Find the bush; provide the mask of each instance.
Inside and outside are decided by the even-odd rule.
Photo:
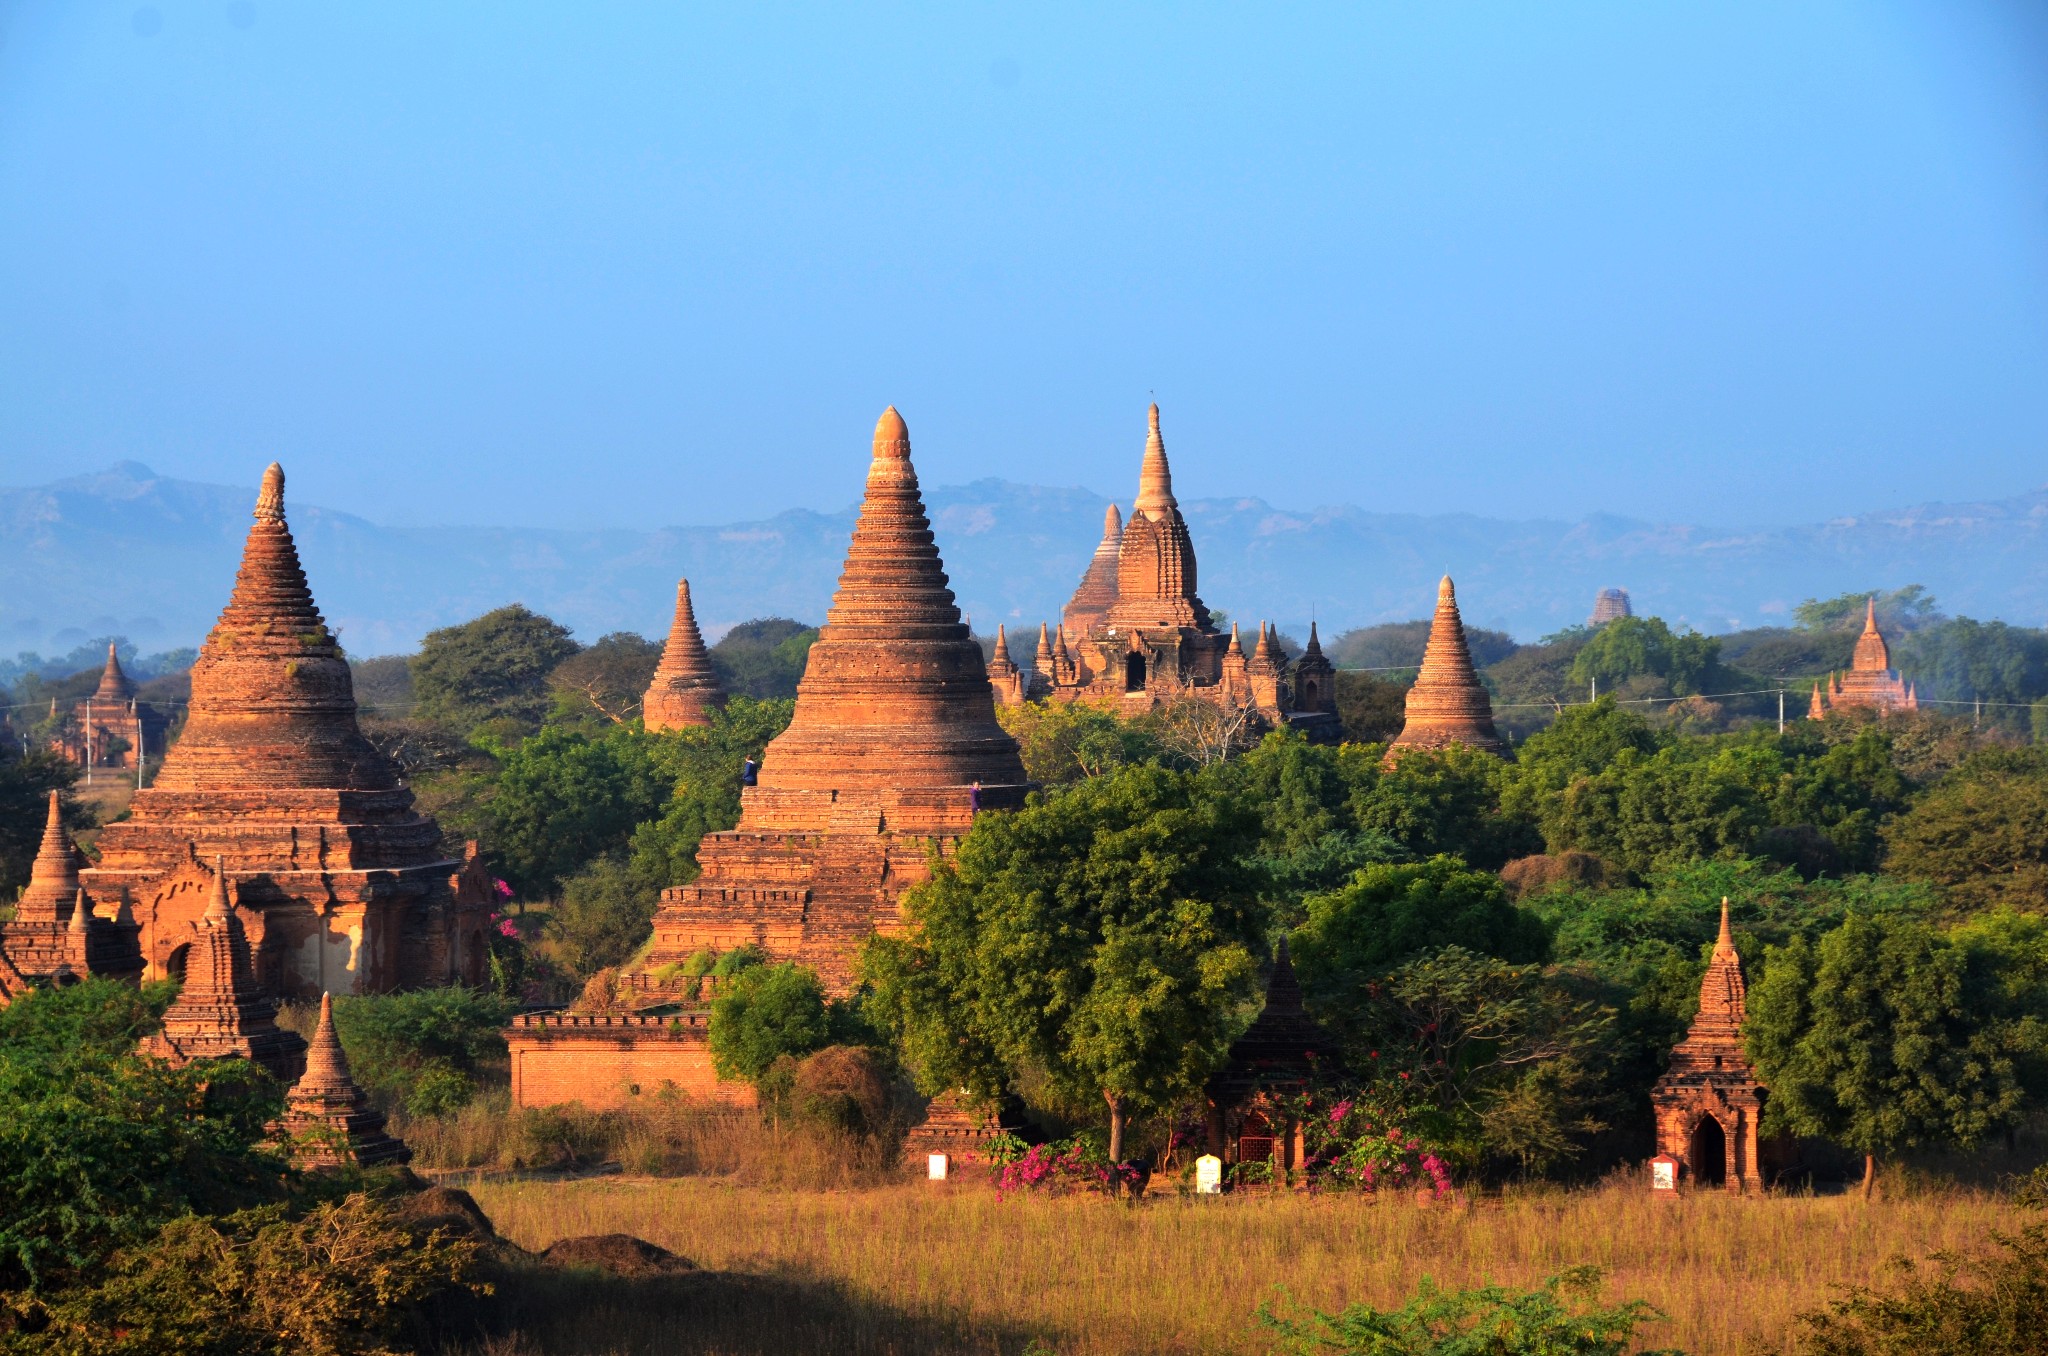
[[[1893,1263],[1899,1279],[1888,1292],[1860,1286],[1822,1310],[1803,1314],[1793,1349],[1802,1356],[1931,1356],[1932,1352],[1965,1356],[2024,1356],[2041,1351],[2042,1334],[2048,1331],[2048,1225],[2035,1224],[2016,1235],[1992,1234],[1995,1251],[1973,1255],[1943,1252],[1932,1255],[1933,1268],[1917,1267],[1902,1257]]]
[[[472,1280],[477,1243],[433,1233],[418,1240],[394,1218],[388,1206],[360,1192],[292,1219],[277,1205],[213,1219],[188,1214],[164,1225],[149,1243],[123,1250],[100,1282],[56,1296],[37,1316],[49,1325],[34,1338],[35,1348],[135,1356],[183,1353],[252,1356],[389,1352],[424,1302],[451,1288],[484,1289]]]
[[[1664,1315],[1641,1299],[1607,1308],[1597,1304],[1601,1270],[1583,1265],[1557,1274],[1532,1291],[1517,1291],[1495,1285],[1460,1291],[1445,1291],[1425,1276],[1413,1298],[1399,1310],[1381,1310],[1360,1302],[1335,1315],[1307,1309],[1302,1317],[1283,1318],[1261,1305],[1260,1319],[1282,1339],[1286,1351],[1312,1356],[1344,1353],[1353,1356],[1620,1356],[1634,1349],[1637,1328]],[[1680,1356],[1674,1352],[1645,1352],[1642,1356]]]
[[[830,1040],[830,1017],[822,984],[813,970],[793,964],[750,966],[739,972],[713,1004],[708,1041],[719,1077],[759,1083],[781,1057],[798,1058],[820,1049]]]
[[[411,1116],[445,1115],[467,1103],[475,1094],[483,1069],[507,1058],[501,1031],[514,1010],[511,1001],[493,993],[456,986],[397,994],[340,997],[333,1004],[335,1025],[357,1081],[391,1106],[401,1107]],[[310,1012],[295,1008],[287,1020],[300,1027],[310,1026]]]
[[[875,1137],[886,1135],[896,1127],[894,1087],[887,1059],[875,1050],[855,1046],[831,1045],[804,1058],[794,1070],[789,1096],[790,1109],[799,1117],[858,1136]]]

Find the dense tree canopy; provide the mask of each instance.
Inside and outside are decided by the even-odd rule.
[[[417,717],[449,725],[465,734],[490,724],[503,733],[529,733],[538,728],[550,705],[548,678],[556,666],[579,650],[567,628],[516,603],[458,625],[429,632],[410,664]]]
[[[709,660],[727,694],[764,700],[793,698],[804,670],[810,645],[817,637],[817,629],[786,618],[765,618],[734,625],[708,652]]]

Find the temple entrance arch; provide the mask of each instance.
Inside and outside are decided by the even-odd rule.
[[[1130,692],[1138,692],[1146,689],[1146,661],[1142,654],[1134,652],[1126,655],[1125,668],[1125,691]]]
[[[1726,1180],[1727,1154],[1727,1137],[1719,1121],[1711,1115],[1705,1115],[1695,1124],[1690,1141],[1689,1161],[1696,1181],[1701,1186],[1723,1186]]]
[[[187,962],[191,946],[189,942],[174,947],[167,956],[164,965],[165,978],[183,982],[186,976]]]
[[[1317,704],[1319,695],[1316,683],[1312,680],[1307,680],[1303,683],[1301,707],[1306,710],[1313,711],[1317,709]]]

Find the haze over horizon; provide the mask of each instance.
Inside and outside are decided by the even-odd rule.
[[[658,528],[846,507],[879,409],[902,408],[925,481],[1081,486],[1128,502],[1148,399],[1158,398],[1182,495],[1568,521],[1603,512],[1658,522],[1798,525],[1924,502],[2004,499],[2041,485],[2048,404],[2048,17],[2017,3],[1251,13],[1153,8],[1022,14],[905,8],[878,18],[834,12],[231,3],[0,8],[0,376],[0,484],[37,485],[132,458],[169,477],[241,485],[279,457],[299,498],[386,524]]]

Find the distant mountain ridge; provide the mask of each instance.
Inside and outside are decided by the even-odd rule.
[[[1367,511],[1350,505],[1292,511],[1253,497],[1185,501],[1204,600],[1244,622],[1271,617],[1301,635],[1312,613],[1329,636],[1355,625],[1428,616],[1439,574],[1453,573],[1467,621],[1530,638],[1585,620],[1599,587],[1629,588],[1636,610],[1711,631],[1788,622],[1798,601],[1857,589],[1925,583],[1946,611],[2038,627],[2048,616],[2048,486],[2010,499],[1967,504],[1932,504],[1789,528],[1724,528],[1655,523],[1596,513],[1574,523]],[[290,519],[318,602],[356,655],[408,651],[426,631],[516,600],[567,623],[586,641],[613,629],[662,634],[678,577],[688,575],[707,632],[764,614],[822,621],[856,513],[791,510],[757,522],[653,529],[390,528],[353,515],[290,501]],[[198,643],[228,597],[256,488],[160,478],[141,463],[130,462],[36,488],[0,489],[0,653],[68,647],[89,636],[124,632],[146,650]],[[1106,497],[1086,489],[1037,487],[988,478],[963,486],[927,486],[927,503],[954,588],[978,630],[1031,631],[1056,617],[1097,543]]]

